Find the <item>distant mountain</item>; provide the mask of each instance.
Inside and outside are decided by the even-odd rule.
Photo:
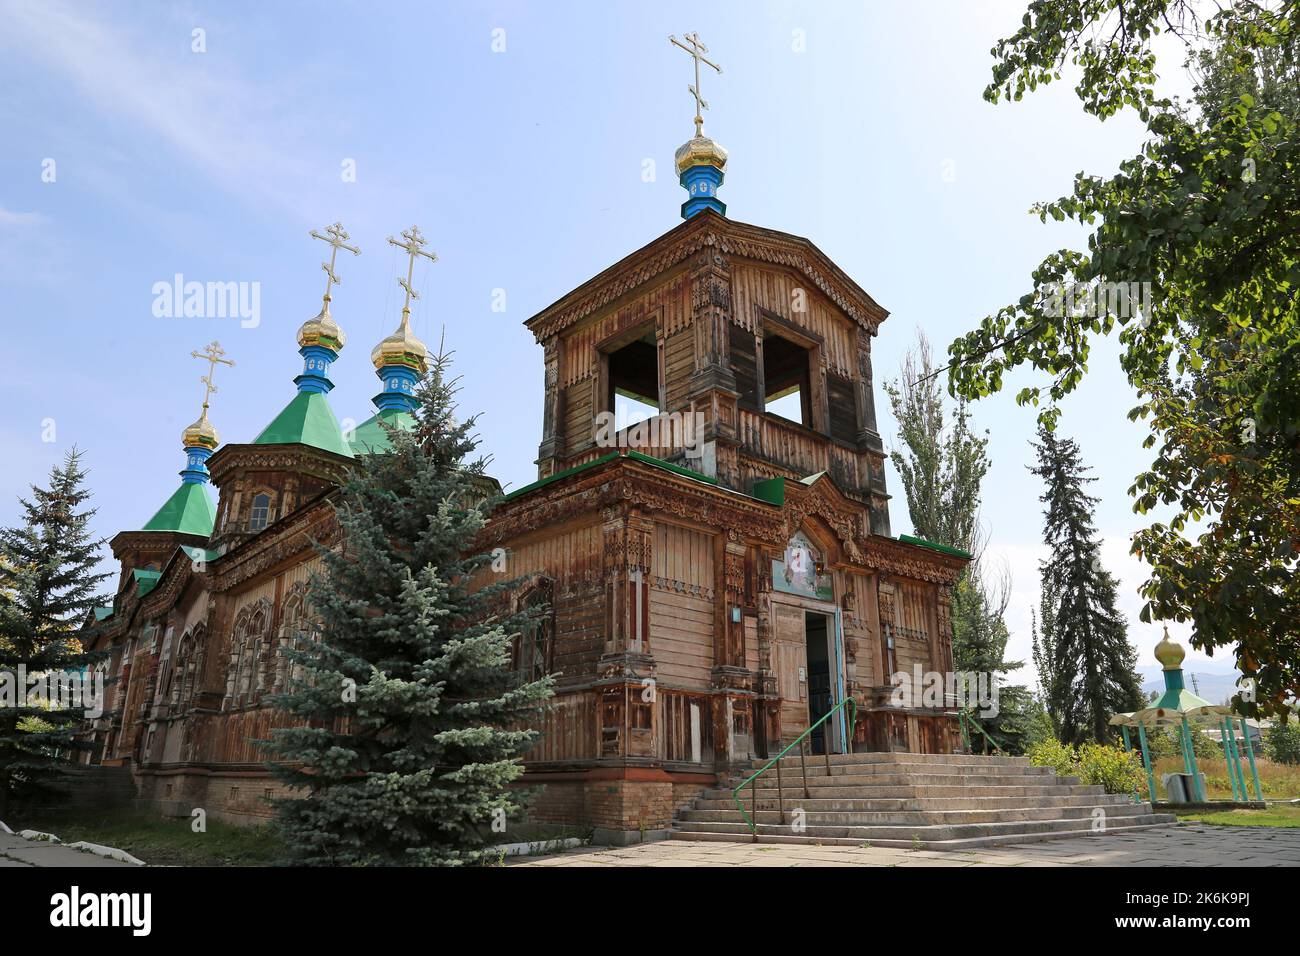
[[[1225,664],[1202,664],[1194,663],[1183,671],[1186,688],[1212,704],[1221,704],[1239,690],[1236,684],[1241,675],[1233,666]],[[1163,692],[1164,688],[1163,672],[1159,665],[1137,667],[1144,693]]]

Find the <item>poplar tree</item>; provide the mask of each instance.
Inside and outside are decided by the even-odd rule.
[[[941,387],[929,343],[923,333],[918,333],[916,346],[904,356],[898,379],[884,384],[899,431],[900,446],[891,450],[890,458],[900,475],[914,533],[920,537],[974,554],[973,561],[952,589],[953,665],[957,672],[984,674],[998,680],[1021,664],[1004,660],[1009,634],[1003,618],[1009,586],[991,587],[981,570],[979,554],[983,547],[978,525],[982,480],[991,464],[986,453],[988,439],[976,433],[965,401],[950,409]],[[1028,697],[1025,687],[999,686],[999,714],[981,719],[981,724],[1008,752],[1019,752],[1026,729],[1024,712]]]
[[[491,578],[492,554],[474,552],[473,544],[498,497],[485,473],[486,459],[475,456],[474,418],[458,421],[446,353],[436,356],[416,395],[420,403],[412,430],[387,429],[392,449],[364,457],[340,488],[336,509],[340,538],[337,549],[322,549],[323,569],[309,585],[317,634],[286,654],[302,675],[277,702],[303,723],[274,731],[272,771],[300,795],[278,800],[278,824],[296,863],[310,865],[456,865],[477,862],[502,822],[522,812],[508,785],[522,774],[521,756],[535,740],[536,732],[524,728],[552,692],[552,678],[520,679],[510,668],[511,640],[534,624],[537,609],[510,613],[507,595],[519,582]]]
[[[1086,485],[1097,479],[1087,476],[1077,443],[1040,425],[1035,449],[1039,462],[1029,470],[1044,480],[1047,489],[1040,499],[1045,505],[1044,537],[1050,556],[1040,563],[1041,599],[1034,651],[1049,712],[1061,740],[1074,745],[1089,739],[1106,743],[1110,737],[1109,720],[1115,713],[1135,711],[1144,704],[1136,668],[1136,651],[1127,639],[1127,621],[1117,608],[1118,582],[1101,564],[1099,543],[1092,516],[1098,500],[1085,492]]]
[[[62,465],[52,468],[47,488],[33,486],[31,499],[20,498],[22,525],[0,529],[0,680],[8,683],[17,706],[0,705],[0,820],[14,800],[28,800],[52,792],[68,765],[67,755],[79,746],[74,734],[84,713],[80,710],[28,705],[26,689],[18,678],[19,665],[29,677],[85,668],[103,655],[84,652],[77,635],[99,600],[99,585],[111,575],[97,572],[102,539],[93,538],[89,526],[95,510],[86,506],[92,494],[84,484],[87,473],[81,464],[82,453],[75,449],[68,452]]]

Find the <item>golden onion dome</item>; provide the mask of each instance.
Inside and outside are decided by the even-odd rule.
[[[1181,645],[1170,639],[1167,627],[1165,627],[1163,638],[1156,646],[1154,652],[1156,658],[1162,665],[1164,670],[1176,670],[1180,669],[1186,653]]]
[[[341,329],[329,313],[328,303],[326,303],[318,315],[304,323],[298,331],[297,340],[300,347],[315,346],[319,345],[337,352],[346,344],[346,337]]]
[[[215,449],[219,443],[219,437],[217,431],[207,417],[207,408],[205,404],[200,418],[183,430],[183,447],[205,447],[211,449]]]
[[[400,327],[376,345],[372,352],[371,358],[376,370],[387,366],[402,365],[415,369],[421,376],[426,372],[428,350],[425,345],[412,331],[409,322],[409,313],[404,310]]]
[[[676,169],[679,175],[690,167],[701,166],[713,166],[724,170],[727,160],[727,152],[720,144],[703,135],[697,135],[677,149],[675,156]]]

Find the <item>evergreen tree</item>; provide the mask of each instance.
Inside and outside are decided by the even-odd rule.
[[[919,332],[916,346],[903,357],[899,379],[885,384],[903,447],[892,450],[890,457],[900,475],[915,535],[977,555],[952,590],[953,669],[999,679],[1022,664],[1004,660],[1009,633],[1003,618],[1009,587],[991,588],[981,571],[979,553],[982,547],[978,527],[981,482],[990,465],[985,451],[988,439],[975,433],[966,403],[961,401],[950,414],[940,386],[928,339]],[[1024,686],[999,686],[999,713],[979,722],[1010,753],[1020,752],[1027,727],[1023,711],[1029,696]]]
[[[1030,728],[1030,716],[1027,710],[1032,697],[1024,686],[1004,683],[1006,674],[1020,667],[1021,661],[1007,661],[1005,655],[1010,633],[1004,621],[1005,599],[992,600],[977,566],[962,576],[953,587],[952,607],[954,668],[957,672],[986,674],[998,684],[997,714],[977,717],[981,725],[1007,754],[1024,753]]]
[[[552,679],[521,680],[509,669],[511,640],[535,622],[537,610],[508,613],[508,593],[518,581],[489,582],[491,555],[469,553],[496,499],[487,493],[486,459],[475,457],[474,419],[455,420],[455,384],[447,379],[449,356],[440,353],[419,389],[415,428],[389,431],[391,451],[365,456],[341,486],[336,510],[341,536],[338,549],[322,549],[324,568],[311,582],[310,601],[320,629],[315,639],[287,653],[303,674],[278,701],[304,723],[273,732],[274,773],[304,795],[279,801],[279,826],[298,863],[313,865],[457,865],[479,860],[493,824],[521,811],[507,786],[523,772],[520,759],[537,734],[521,728],[552,694]]]
[[[68,764],[65,756],[78,746],[73,736],[84,712],[67,708],[26,706],[26,689],[18,679],[18,666],[23,666],[28,677],[84,668],[102,655],[84,652],[77,634],[98,602],[98,587],[110,574],[96,572],[102,540],[92,538],[88,525],[96,510],[85,507],[92,494],[84,485],[87,472],[81,466],[81,453],[74,448],[66,456],[63,465],[52,468],[47,488],[32,487],[31,499],[19,499],[24,518],[21,526],[0,529],[0,681],[8,682],[15,706],[0,706],[0,820],[13,799],[28,799],[50,790]]]
[[[1063,743],[1077,744],[1089,739],[1104,743],[1111,737],[1108,722],[1112,714],[1140,709],[1144,701],[1135,667],[1137,654],[1127,637],[1127,622],[1117,608],[1118,581],[1102,568],[1092,514],[1098,500],[1085,492],[1085,485],[1095,479],[1087,476],[1077,444],[1039,425],[1039,443],[1031,443],[1038,454],[1038,465],[1029,470],[1043,479],[1048,487],[1040,499],[1046,505],[1044,538],[1051,554],[1040,565],[1042,601],[1034,651],[1052,720]]]
[[[976,548],[976,534],[981,482],[990,464],[985,452],[988,440],[973,432],[967,402],[958,402],[949,428],[946,404],[934,364],[930,345],[923,333],[918,332],[916,346],[903,357],[899,379],[884,383],[903,448],[891,449],[890,458],[901,478],[914,533],[919,537],[973,553]]]

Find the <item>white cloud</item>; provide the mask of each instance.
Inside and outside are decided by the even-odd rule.
[[[9,46],[12,56],[33,60],[52,75],[71,84],[80,98],[113,122],[125,124],[143,133],[146,139],[138,145],[146,152],[161,143],[227,190],[242,197],[300,211],[307,197],[302,191],[315,167],[303,160],[308,142],[300,119],[276,90],[250,83],[225,59],[189,52],[188,32],[178,30],[176,41],[163,50],[139,35],[94,18],[83,10],[57,2],[30,4],[0,1],[0,15],[5,23],[0,43]]]
[[[0,227],[9,227],[38,226],[49,222],[48,217],[38,212],[17,212],[0,207]]]
[[[50,217],[38,212],[15,211],[0,207],[0,281],[7,283],[28,283],[47,284],[60,281],[59,266],[62,261],[60,243],[47,226],[51,223]]]

